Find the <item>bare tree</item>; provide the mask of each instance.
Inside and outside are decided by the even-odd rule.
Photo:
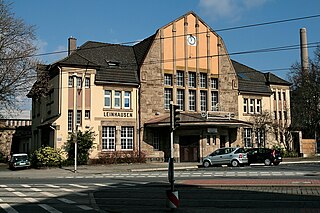
[[[34,72],[37,61],[33,56],[35,55],[37,49],[33,41],[35,40],[34,27],[26,25],[23,20],[15,17],[15,14],[10,11],[11,4],[6,2],[5,0],[0,0],[0,109],[8,111],[18,109],[19,107],[18,97],[25,97],[26,94],[30,89],[36,77]]]
[[[314,138],[320,121],[320,47],[318,47],[315,52],[314,51],[315,56],[313,60],[309,60],[309,68],[307,72],[306,72],[301,69],[301,65],[297,63],[293,65],[290,73],[289,78],[292,83],[291,112],[292,110],[292,126],[294,130],[302,130],[304,138]]]

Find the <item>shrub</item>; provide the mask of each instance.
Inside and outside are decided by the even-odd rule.
[[[130,152],[116,151],[117,152],[104,153],[100,155],[98,159],[90,159],[90,164],[115,164],[120,163],[118,164],[125,163],[145,163],[146,161],[146,157],[145,153],[141,152],[135,151]]]
[[[54,148],[50,147],[46,146],[48,147],[42,147],[32,153],[31,158],[31,162],[32,166],[36,168],[45,167],[60,167],[63,159],[62,158],[62,154],[61,150],[55,150]]]
[[[95,135],[91,128],[90,130],[84,132],[80,131],[77,132],[77,164],[82,165],[84,165],[88,163],[89,157],[89,152],[92,147]],[[64,147],[68,155],[68,163],[74,164],[75,150],[75,146],[74,142],[75,138],[75,134],[71,133],[67,142],[65,147]]]

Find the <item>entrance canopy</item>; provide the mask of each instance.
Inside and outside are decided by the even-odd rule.
[[[208,116],[204,113],[181,113],[180,116],[180,120],[179,122],[181,127],[200,126],[198,127],[205,126],[220,126],[232,128],[245,127],[251,127],[252,125],[251,123],[235,119],[230,116],[225,115],[209,116],[211,117]],[[169,127],[170,125],[170,117],[169,115],[165,115],[163,116],[157,117],[148,121],[145,123],[145,127],[155,128],[156,127]]]

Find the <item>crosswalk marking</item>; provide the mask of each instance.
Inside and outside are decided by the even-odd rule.
[[[92,210],[94,209],[90,207],[85,205],[77,205],[78,207],[84,210]]]
[[[65,203],[69,204],[73,204],[77,203],[73,201],[65,198],[59,198],[57,199]]]
[[[38,188],[30,188],[30,190],[37,192],[41,192],[42,190]]]
[[[54,208],[46,204],[38,204],[39,206],[51,213],[63,213]]]
[[[41,191],[40,193],[48,197],[58,197],[56,195],[49,192],[45,192]]]
[[[47,186],[53,188],[59,188],[61,187],[56,185],[50,184],[44,184]]]
[[[15,192],[12,193],[20,197],[25,197],[26,195],[24,193],[20,192],[13,191]]]
[[[68,185],[80,188],[87,189],[88,187],[89,186],[84,186],[77,184],[70,184]]]
[[[20,213],[18,212],[8,204],[6,203],[0,203],[0,207],[6,211],[8,213]]]

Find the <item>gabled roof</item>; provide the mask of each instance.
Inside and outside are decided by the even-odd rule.
[[[111,44],[98,42],[88,41],[77,49],[71,54],[67,57],[57,62],[56,64],[67,66],[84,67],[94,67],[97,69],[96,78],[96,83],[119,83],[138,84],[139,80],[137,75],[138,69],[134,51],[132,46],[128,46],[115,44]]]
[[[140,67],[142,64],[154,40],[157,33],[154,34],[147,38],[135,45],[133,47],[135,54],[138,66]]]
[[[266,79],[264,74],[254,69],[240,63],[233,60],[231,60],[238,77],[238,87],[240,92],[249,93],[261,94],[270,95],[272,92],[270,88],[267,84]]]
[[[277,76],[272,73],[268,72],[269,73],[264,73],[267,83],[268,84],[278,85],[282,85],[291,86],[291,83],[287,81],[286,81],[281,78]]]

